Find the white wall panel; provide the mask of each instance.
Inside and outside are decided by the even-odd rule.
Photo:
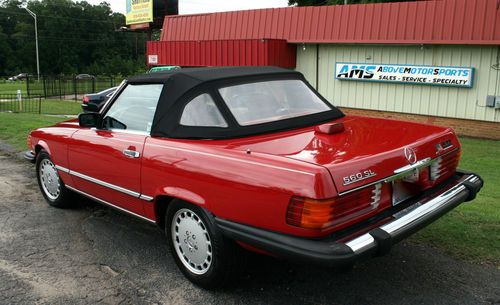
[[[486,95],[500,95],[500,70],[494,69],[500,50],[498,46],[403,46],[381,45],[342,45],[324,44],[319,46],[319,57],[318,88],[321,93],[336,105],[347,107],[428,115],[500,122],[500,110],[485,107]],[[340,81],[335,79],[335,62],[348,62],[396,64],[475,67],[473,88],[461,88],[433,86],[350,81]],[[306,45],[304,51],[302,45],[297,46],[297,70],[302,72],[313,86],[316,86],[316,45]]]

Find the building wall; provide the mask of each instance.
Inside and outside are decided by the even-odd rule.
[[[350,108],[416,114],[421,115],[495,122],[500,122],[500,111],[485,106],[487,95],[493,95],[500,96],[500,72],[498,68],[498,63],[500,56],[500,46],[428,46],[359,45],[307,44],[303,45],[299,44],[297,48],[297,64],[296,69],[304,74],[310,83],[314,86],[329,100],[335,105]],[[353,81],[340,81],[335,79],[335,62],[350,62],[369,63],[475,67],[474,75],[473,88],[460,88],[419,85],[395,84]]]

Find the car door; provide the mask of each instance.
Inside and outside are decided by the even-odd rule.
[[[144,215],[143,205],[145,201],[140,199],[141,189],[141,161],[145,141],[149,134],[157,104],[164,86],[160,84],[128,84],[120,93],[104,113],[101,128],[84,128],[73,134],[68,150],[68,154],[70,170],[75,185],[78,190],[115,206],[140,215]]]

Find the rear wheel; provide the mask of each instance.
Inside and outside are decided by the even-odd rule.
[[[41,192],[48,203],[52,206],[60,208],[68,208],[71,204],[70,198],[72,194],[64,185],[64,184],[60,178],[57,170],[49,155],[45,150],[41,150],[37,155],[36,164],[36,169],[37,179]]]
[[[166,215],[166,233],[169,244],[170,250],[178,267],[189,280],[200,287],[207,289],[213,289],[220,288],[228,284],[241,268],[242,264],[242,259],[241,250],[234,242],[223,237],[215,225],[213,217],[200,207],[179,200],[175,200],[168,207]]]

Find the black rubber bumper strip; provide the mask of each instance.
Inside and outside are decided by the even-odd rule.
[[[384,230],[386,225],[370,230],[368,234],[373,237],[374,243],[359,248],[348,246],[351,242],[344,243],[332,238],[312,239],[288,235],[238,223],[216,217],[215,221],[218,227],[226,237],[239,241],[269,252],[277,256],[294,261],[303,262],[325,266],[338,266],[351,264],[362,258],[383,255],[389,252],[393,245],[429,224],[460,204],[475,196],[484,184],[479,176],[472,174],[456,173],[463,176],[461,182],[457,181],[455,187],[463,186],[462,191],[457,191],[455,197],[445,199],[440,207],[433,210],[407,224],[388,231]],[[422,205],[421,199],[414,202],[416,206]],[[478,178],[472,182],[468,181],[474,176]],[[450,191],[442,191],[441,195],[448,193]]]

